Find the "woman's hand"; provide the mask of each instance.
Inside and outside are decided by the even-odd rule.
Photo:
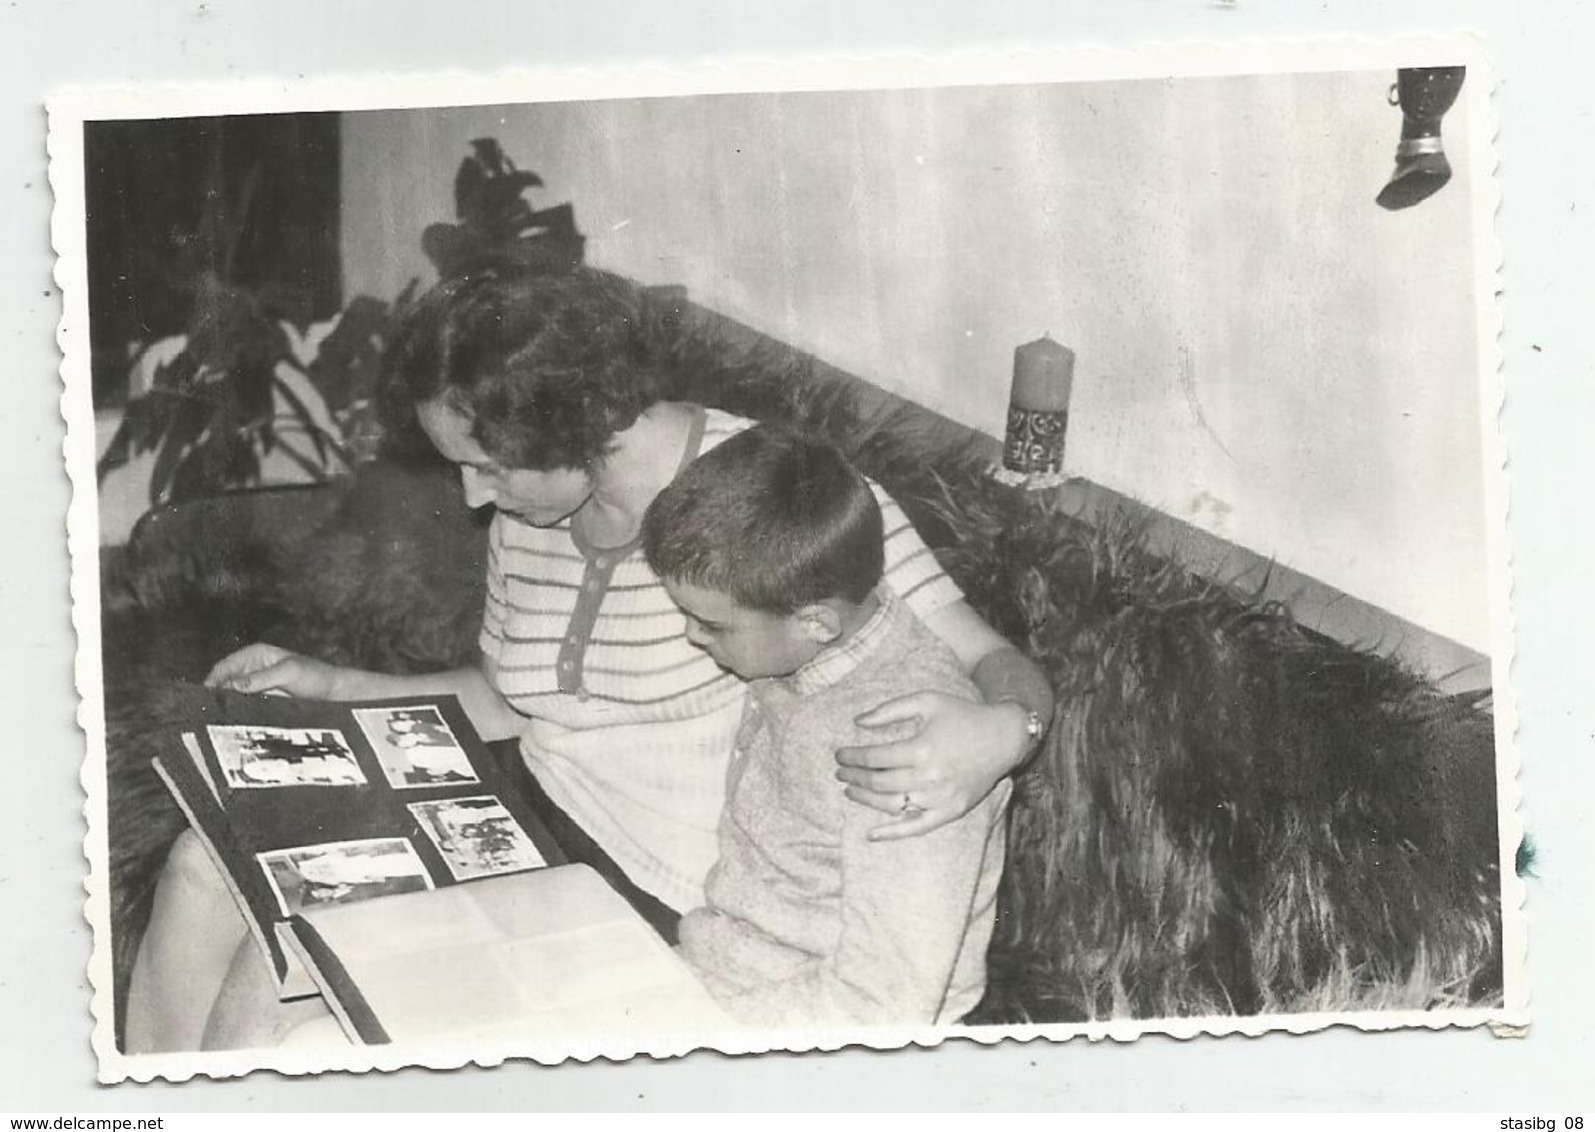
[[[839,779],[848,784],[845,793],[850,799],[896,817],[871,831],[871,840],[890,840],[923,834],[963,816],[985,798],[998,782],[1022,763],[1031,745],[1025,709],[1011,702],[988,704],[972,702],[942,693],[923,692],[893,700],[857,718],[861,727],[901,729],[903,723],[919,724],[908,737],[878,745],[841,748],[836,752]]]
[[[255,643],[238,650],[219,661],[204,678],[206,686],[253,694],[272,693],[311,699],[347,699],[346,683],[354,671],[298,654],[270,644]]]

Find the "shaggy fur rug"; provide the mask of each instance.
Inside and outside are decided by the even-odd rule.
[[[799,359],[748,346],[660,305],[640,331],[673,396],[796,423],[829,436],[899,499],[977,609],[1045,667],[1059,696],[1046,746],[1018,778],[987,997],[971,1020],[994,1022],[1445,1006],[1489,1001],[1501,990],[1492,725],[1487,702],[1447,696],[1394,661],[1328,641],[1298,626],[1284,607],[1247,600],[1147,551],[1139,532],[1120,522],[1087,527],[1048,501],[992,485],[979,458],[910,410],[861,415],[852,396]],[[285,502],[279,492],[190,506],[140,537],[104,583],[113,942],[119,1004],[157,875],[181,821],[147,764],[169,738],[171,681],[195,678],[237,642],[260,637],[344,663],[394,671],[434,671],[471,661],[482,600],[484,522],[464,509],[452,474],[394,436],[396,459],[366,466],[346,484]]]

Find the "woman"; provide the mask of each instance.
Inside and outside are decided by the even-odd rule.
[[[416,422],[439,452],[458,467],[467,504],[494,507],[480,665],[442,675],[402,677],[338,667],[261,643],[222,659],[207,682],[243,691],[342,700],[453,693],[486,739],[514,739],[530,775],[526,791],[572,857],[595,865],[668,939],[678,914],[696,906],[714,854],[725,772],[742,706],[742,684],[686,640],[685,621],[637,549],[641,521],[651,501],[692,458],[749,423],[701,406],[665,401],[638,345],[639,305],[635,290],[611,276],[586,272],[552,279],[451,281],[434,289],[408,319],[386,357],[382,404],[400,426]],[[912,837],[965,814],[1026,757],[1051,709],[1051,692],[1039,669],[972,612],[896,505],[885,496],[887,582],[964,661],[987,702],[978,705],[928,692],[887,705],[860,722],[883,726],[918,720],[913,739],[836,753],[847,796],[884,814],[878,837]],[[189,843],[181,843],[162,885],[130,995],[128,1035],[159,1044],[193,1039],[196,1012],[207,1012],[215,980],[194,972],[215,970],[226,943],[211,932],[202,957],[181,927],[201,905],[218,906],[207,865]],[[245,947],[231,958],[234,973],[209,1028],[213,1043],[243,1039],[233,1021],[254,1011],[253,992],[237,990],[259,964]]]

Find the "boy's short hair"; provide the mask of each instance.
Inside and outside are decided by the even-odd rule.
[[[661,577],[728,594],[747,608],[787,615],[807,604],[835,598],[861,603],[881,580],[884,566],[883,523],[876,497],[860,473],[831,445],[767,423],[747,429],[694,460],[650,505],[643,524],[643,547],[649,565]]]

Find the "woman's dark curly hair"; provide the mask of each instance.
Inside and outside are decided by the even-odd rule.
[[[659,385],[641,345],[641,296],[634,286],[611,274],[584,269],[556,276],[468,276],[439,283],[406,315],[386,352],[378,397],[382,419],[390,436],[414,436],[417,406],[438,397],[473,421],[471,436],[490,457],[508,468],[538,470],[579,468],[605,456],[615,437],[660,399]]]

